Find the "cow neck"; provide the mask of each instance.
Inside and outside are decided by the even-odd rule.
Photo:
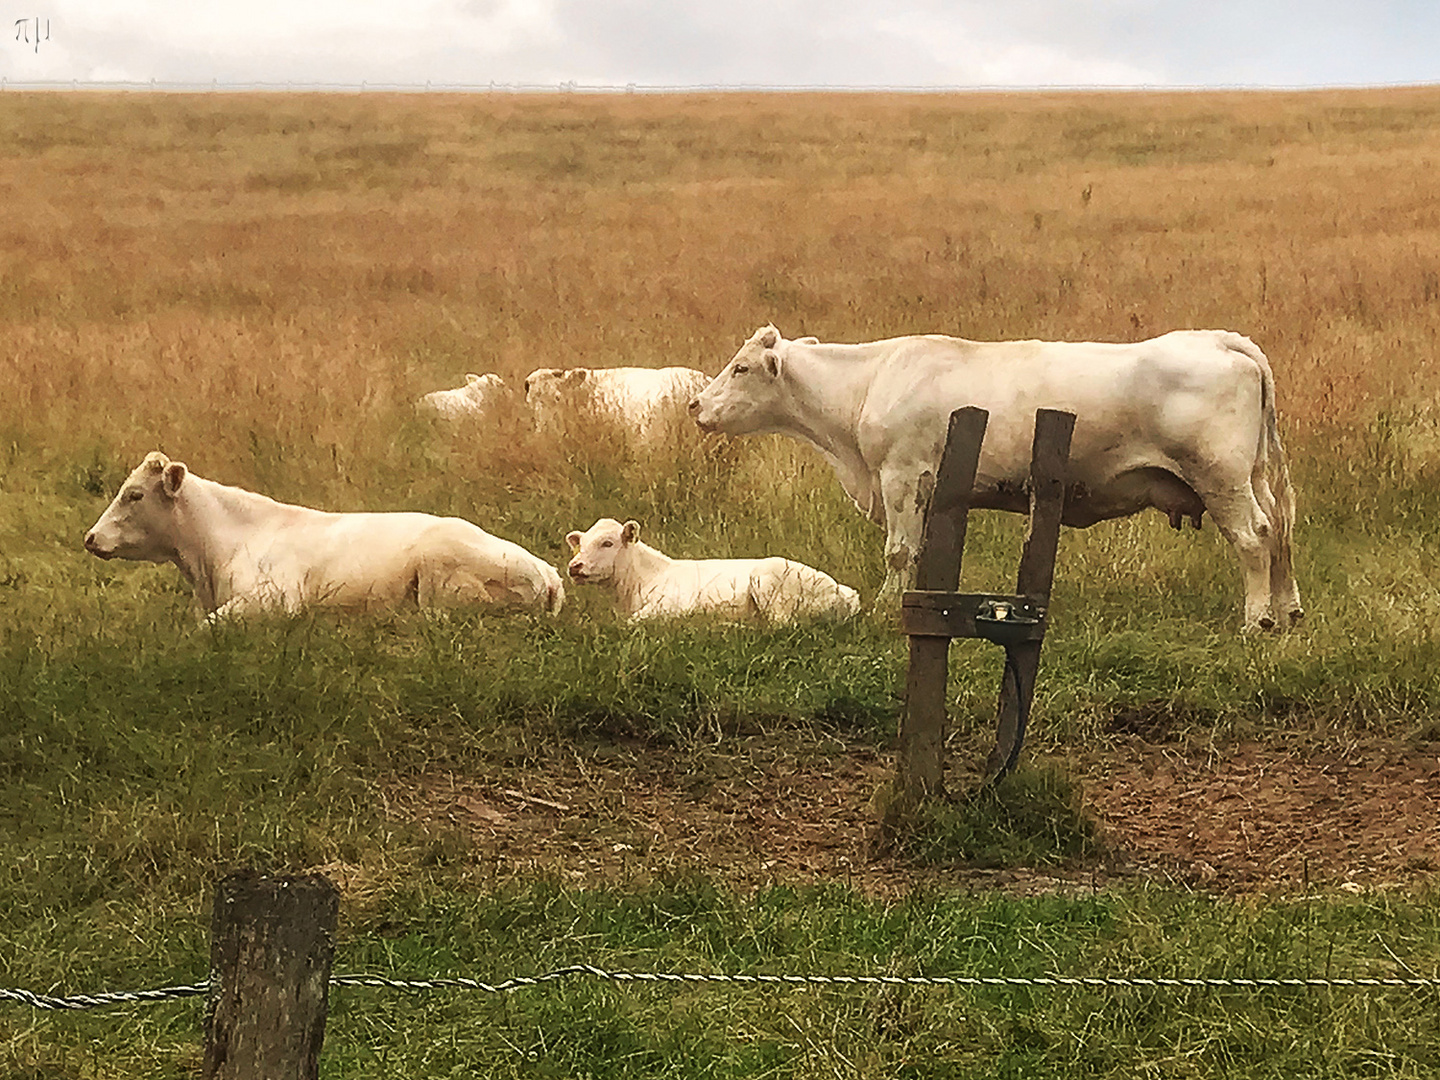
[[[675,560],[640,540],[628,544],[628,558],[624,578],[616,576],[617,598],[622,611],[628,616],[634,614],[648,599],[653,580],[672,566]]]
[[[231,599],[228,570],[260,517],[273,516],[273,508],[280,505],[268,497],[198,477],[191,473],[186,478],[176,502],[177,525],[174,563],[193,588],[198,602],[207,613],[215,610]]]
[[[801,346],[791,343],[786,352],[784,366],[785,380],[791,394],[792,411],[785,432],[805,439],[858,475],[865,475],[868,470],[863,458],[856,433],[868,390],[874,376],[875,360],[868,345],[837,345]]]

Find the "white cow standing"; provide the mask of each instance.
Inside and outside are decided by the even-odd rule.
[[[481,375],[470,373],[465,375],[466,383],[463,387],[433,391],[422,396],[416,403],[416,412],[452,424],[482,418],[491,412],[509,393],[500,376],[492,373]]]
[[[1179,331],[1139,343],[979,342],[938,335],[908,336],[861,344],[828,344],[785,340],[772,325],[758,330],[688,407],[701,429],[729,434],[782,433],[811,443],[829,460],[858,509],[886,528],[887,578],[881,595],[891,599],[912,581],[928,500],[953,409],[973,404],[990,411],[971,506],[1024,513],[1036,409],[1067,409],[1077,415],[1069,461],[1063,522],[1079,528],[1156,506],[1176,528],[1208,511],[1239,556],[1245,579],[1244,625],[1248,629],[1291,624],[1303,614],[1290,556],[1295,504],[1277,425],[1273,375],[1264,354],[1248,338],[1229,331]]]
[[[541,368],[531,372],[524,382],[525,398],[532,411],[537,428],[543,430],[563,427],[567,422],[588,417],[609,418],[645,440],[664,433],[666,419],[683,419],[688,401],[711,380],[705,372],[685,367],[647,368],[638,367],[582,368]]]
[[[583,534],[573,530],[566,538],[574,553],[567,570],[573,582],[605,584],[614,589],[621,612],[632,620],[675,617],[704,613],[738,621],[757,620],[781,625],[806,617],[848,618],[859,610],[858,593],[815,568],[785,558],[683,560],[670,557],[639,540],[639,523],[602,518]]]
[[[174,563],[193,588],[200,611],[212,619],[267,610],[295,612],[312,605],[365,608],[410,604],[430,608],[470,602],[557,612],[564,600],[563,584],[556,569],[515,543],[494,536],[466,520],[418,513],[332,513],[278,502],[253,492],[203,479],[161,453],[152,451],[127,479],[118,494],[85,537],[84,547],[98,557]]]

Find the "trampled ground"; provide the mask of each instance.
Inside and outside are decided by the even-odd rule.
[[[1087,864],[1037,871],[993,871],[962,866],[926,867],[869,855],[873,819],[867,803],[892,768],[888,756],[870,748],[835,746],[802,757],[756,744],[734,753],[693,755],[650,748],[557,760],[540,770],[482,776],[436,776],[392,791],[392,816],[459,826],[500,873],[546,866],[581,881],[695,866],[740,884],[839,879],[883,895],[926,880],[985,885],[1027,891],[1136,876],[1217,891],[1299,890],[1309,885],[1367,888],[1417,880],[1440,869],[1440,743],[1273,741],[1214,747],[1149,742],[1131,735],[1063,768],[1081,787],[1086,808],[1100,826],[1108,854]]]

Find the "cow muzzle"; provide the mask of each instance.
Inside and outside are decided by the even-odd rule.
[[[701,417],[701,403],[698,397],[691,400],[687,407],[687,412],[703,432],[712,433],[716,430],[716,425],[713,419]]]
[[[92,554],[103,559],[109,559],[113,557],[113,551],[105,549],[101,547],[95,531],[91,530],[84,538],[84,546],[87,551]]]

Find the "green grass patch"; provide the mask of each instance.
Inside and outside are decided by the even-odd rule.
[[[980,868],[1057,866],[1100,854],[1102,847],[1095,821],[1084,811],[1078,787],[1055,766],[1022,766],[1003,777],[950,799],[935,798],[922,801],[897,845],[900,852],[925,864],[959,863]]]
[[[1348,989],[1248,990],[860,987],[627,984],[580,978],[498,996],[452,990],[414,992],[355,988],[333,990],[321,1075],[685,1078],[842,1075],[860,1077],[1028,1076],[1419,1077],[1440,1069],[1435,993]],[[872,901],[843,886],[777,886],[739,897],[696,875],[601,889],[570,888],[555,879],[464,890],[424,871],[408,877],[342,925],[335,970],[415,978],[462,975],[494,982],[584,962],[611,971],[798,975],[1129,976],[1221,978],[1391,976],[1440,968],[1440,908],[1433,895],[1303,896],[1272,904],[1139,889],[1028,897],[921,891],[899,901]],[[180,1077],[196,1069],[203,1005],[193,1000],[93,1013],[34,1016],[11,1005],[0,1011],[0,1075]],[[26,951],[7,958],[7,977],[76,991],[202,979],[207,963],[201,911],[154,908],[117,895],[110,912],[131,931],[117,940],[76,941],[63,958]],[[96,970],[98,956],[126,960]]]

